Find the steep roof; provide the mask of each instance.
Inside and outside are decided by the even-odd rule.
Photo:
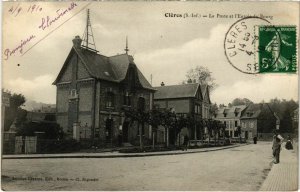
[[[191,84],[173,85],[167,86],[153,87],[157,90],[154,95],[154,99],[163,99],[180,98],[184,98],[195,97],[198,89],[200,85],[197,83],[191,83]]]
[[[203,99],[205,99],[206,95],[210,104],[211,103],[209,91],[209,86],[204,84],[205,85],[201,85],[201,88]]]
[[[258,104],[250,104],[247,108],[243,113],[241,117],[241,119],[249,119],[258,118],[263,110],[268,110],[270,113],[271,114],[276,118],[274,115],[274,112],[273,112],[268,104],[269,103],[262,103]]]
[[[116,55],[109,57],[102,55],[96,53],[83,48],[78,48],[72,47],[68,57],[65,62],[64,65],[55,81],[52,84],[56,84],[60,78],[63,73],[64,69],[68,63],[68,60],[72,54],[76,53],[79,57],[87,71],[91,76],[98,79],[110,81],[115,82],[120,82],[125,79],[129,65],[131,64],[135,65],[133,57],[127,54]],[[154,90],[153,88],[137,67],[136,67],[139,80],[143,88]]]
[[[214,118],[218,119],[222,119],[237,118],[241,117],[243,111],[246,107],[246,105],[237,105],[239,106],[226,107],[220,108],[217,112],[217,116]],[[225,112],[226,116],[225,118],[224,114]]]

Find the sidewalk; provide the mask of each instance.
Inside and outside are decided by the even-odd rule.
[[[280,163],[278,164],[274,164],[273,163],[272,168],[263,184],[262,185],[260,189],[260,191],[298,191],[298,169],[297,152],[297,148],[293,150],[286,150],[283,146],[280,155]]]
[[[108,152],[96,153],[74,153],[52,154],[24,154],[8,155],[4,155],[3,154],[2,159],[26,159],[47,158],[107,158],[128,157],[141,157],[150,156],[171,155],[175,155],[184,154],[197,153],[215,151],[237,147],[246,145],[248,144],[236,144],[232,145],[219,147],[215,147],[196,149],[189,149],[186,151],[177,150],[175,151],[151,152],[143,153],[120,153],[117,151]]]

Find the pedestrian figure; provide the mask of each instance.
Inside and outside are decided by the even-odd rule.
[[[293,149],[292,140],[289,134],[287,140],[287,141],[285,146],[287,150],[292,150]]]
[[[189,138],[188,137],[186,134],[184,137],[183,147],[184,146],[183,150],[187,151]]]
[[[254,136],[253,139],[254,144],[257,144],[257,136]]]
[[[280,155],[281,145],[284,139],[283,138],[278,132],[279,131],[275,130],[272,132],[274,133],[273,140],[273,145],[272,147],[274,160],[274,164],[276,164],[280,162]]]

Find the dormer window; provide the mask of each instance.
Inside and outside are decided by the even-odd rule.
[[[227,113],[223,113],[224,117],[228,116],[227,115]]]
[[[253,114],[253,112],[247,112],[247,117],[251,117]]]

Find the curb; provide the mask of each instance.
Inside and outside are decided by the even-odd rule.
[[[227,149],[234,148],[242,146],[249,145],[247,142],[246,144],[242,144],[221,148],[198,151],[189,151],[177,153],[154,153],[150,154],[144,153],[139,154],[139,153],[130,154],[126,154],[106,155],[100,155],[102,154],[94,155],[85,155],[81,154],[79,155],[75,155],[63,154],[60,156],[58,155],[54,156],[50,154],[46,155],[36,156],[6,156],[2,156],[2,159],[30,159],[57,158],[120,158],[139,157],[154,156],[173,155],[177,155],[195,153],[200,153],[204,152],[217,151]]]

